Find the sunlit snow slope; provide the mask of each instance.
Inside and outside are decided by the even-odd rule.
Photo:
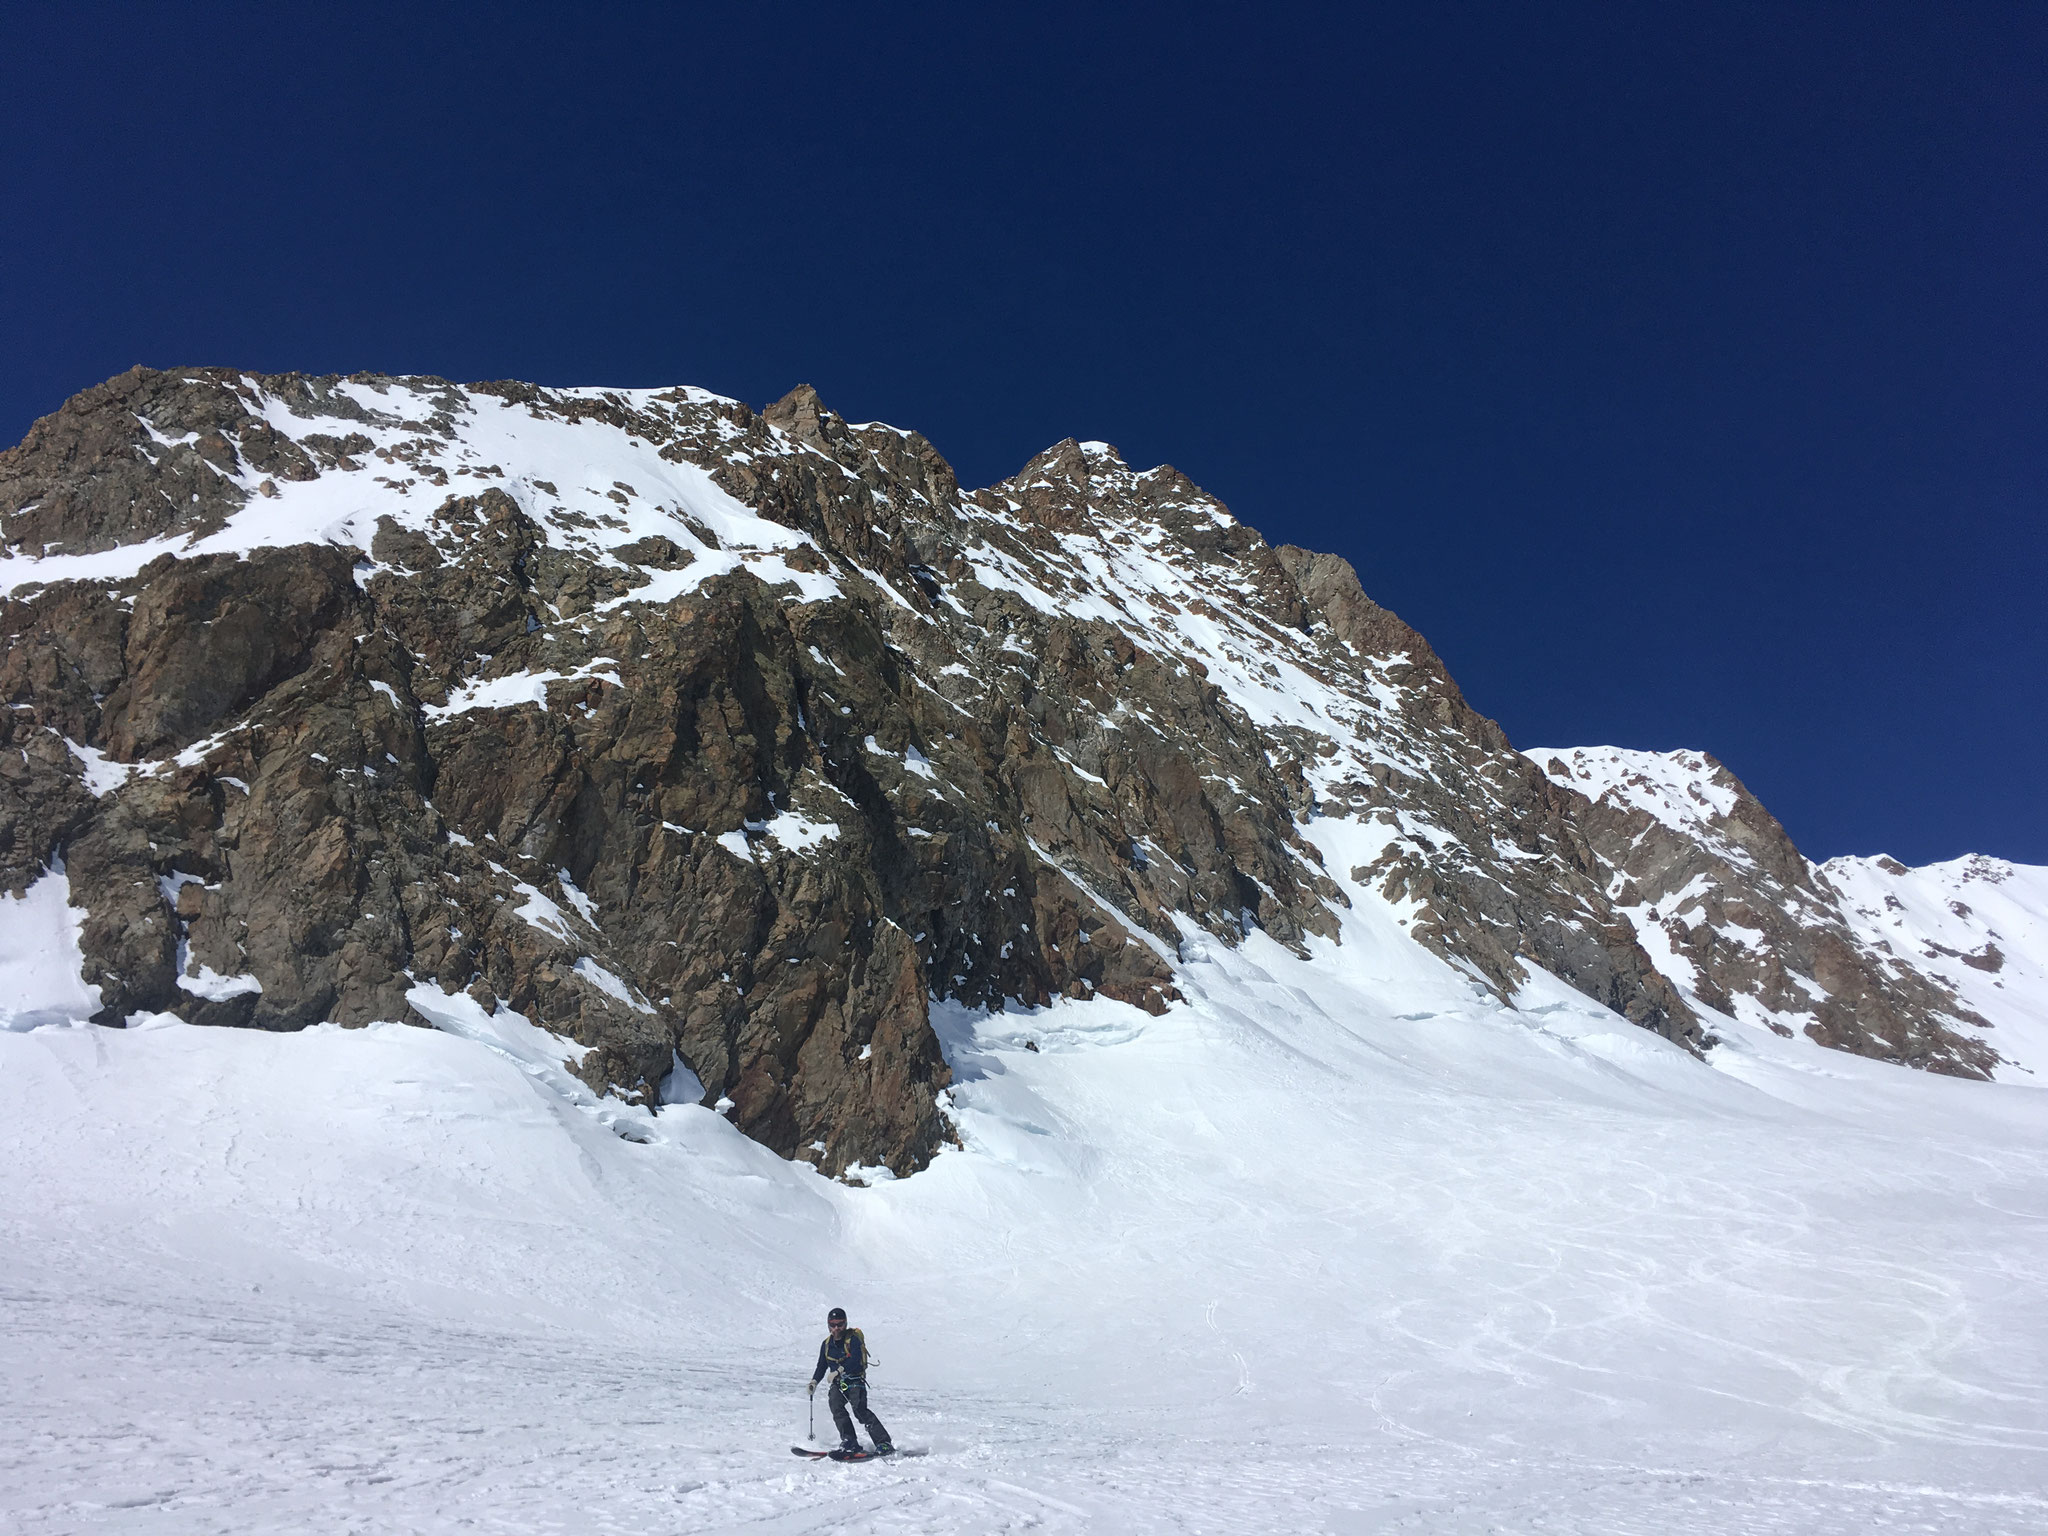
[[[566,1048],[513,1017],[280,1035],[158,1023],[126,1032],[56,1025],[0,1034],[1,1519],[22,1532],[231,1530],[1836,1532],[2037,1530],[2048,1516],[2048,1330],[2036,1289],[2048,1212],[2048,1098],[2027,1087],[1952,1081],[1745,1031],[1710,1054],[1720,1072],[1540,977],[1514,1011],[1418,945],[1358,888],[1338,944],[1316,939],[1305,961],[1256,934],[1237,951],[1191,931],[1177,975],[1188,1000],[1159,1017],[1107,1001],[997,1014],[939,1008],[962,1144],[915,1177],[857,1189],[780,1159],[694,1104],[651,1112],[594,1100],[555,1065]],[[823,1308],[844,1303],[876,1347],[875,1407],[917,1460],[850,1468],[793,1461]],[[1333,867],[1352,861],[1352,826],[1309,825]]]

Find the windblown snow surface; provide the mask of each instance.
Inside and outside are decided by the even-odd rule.
[[[10,1531],[1141,1532],[2034,1532],[2048,1527],[2048,1097],[2036,1086],[1944,1080],[1736,1027],[1705,1066],[1539,974],[1510,1011],[1412,942],[1379,899],[1354,885],[1341,939],[1302,961],[1256,932],[1236,951],[1190,932],[1178,968],[1188,1001],[1159,1018],[1107,1001],[988,1016],[938,1005],[961,1144],[914,1177],[850,1186],[780,1160],[695,1103],[648,1112],[593,1098],[559,1066],[574,1049],[514,1015],[440,998],[439,1027],[208,1032],[162,1016],[125,1032],[50,1021],[80,1011],[74,951],[8,972],[51,1000],[16,998],[0,1041],[0,1527]],[[874,1346],[873,1405],[916,1459],[852,1466],[796,1461],[824,1309],[843,1303]],[[56,872],[31,893],[46,947],[75,945]],[[1354,867],[1361,828],[1310,824],[1333,870]]]

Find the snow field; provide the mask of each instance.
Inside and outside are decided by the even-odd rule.
[[[514,1016],[449,1015],[439,1030],[204,1031],[163,1019],[129,1032],[56,1026],[0,1034],[0,1448],[0,1523],[24,1531],[492,1530],[519,1531],[2036,1531],[2048,1520],[2048,1329],[2036,1288],[2048,1230],[2048,1097],[2026,1086],[1953,1082],[1740,1032],[1708,1068],[1542,977],[1507,1011],[1407,939],[1386,909],[1360,899],[1335,944],[1302,961],[1256,934],[1238,951],[1191,932],[1181,946],[1184,1004],[1158,1019],[1108,1001],[989,1016],[938,1005],[962,1143],[915,1177],[854,1189],[781,1161],[694,1104],[650,1114],[580,1095],[558,1063],[569,1048]],[[875,1346],[874,1407],[921,1459],[849,1468],[794,1459],[823,1309],[838,1302]],[[1335,868],[1360,828],[1312,823]]]

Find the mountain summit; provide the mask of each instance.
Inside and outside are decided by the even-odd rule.
[[[0,458],[0,886],[77,945],[84,1011],[105,1024],[158,1016],[276,1030],[403,1019],[467,1033],[544,1030],[588,1094],[647,1105],[701,1099],[773,1150],[852,1177],[920,1168],[949,1134],[936,1002],[986,1008],[1105,996],[1163,1013],[1188,946],[1265,936],[1307,958],[1338,941],[1337,912],[1366,901],[1480,991],[1511,999],[1540,970],[1697,1056],[1744,1029],[1971,1078],[2013,1070],[2045,1012],[2044,873],[1982,859],[1915,873],[1886,860],[1810,864],[1729,771],[1703,754],[1517,750],[1466,700],[1423,638],[1367,596],[1345,560],[1266,542],[1173,468],[1133,469],[1105,442],[1059,442],[1003,483],[970,492],[918,433],[842,420],[806,385],[761,412],[697,389],[615,390],[138,368],[73,399]]]

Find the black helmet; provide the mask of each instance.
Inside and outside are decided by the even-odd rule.
[[[832,1322],[845,1322],[847,1315],[843,1308],[835,1307],[828,1312],[827,1319],[828,1325]]]

